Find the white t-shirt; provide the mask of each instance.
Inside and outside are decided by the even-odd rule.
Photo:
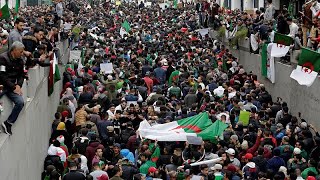
[[[214,95],[221,97],[223,96],[225,89],[221,86],[217,87],[219,88],[214,89],[213,93],[214,91]]]

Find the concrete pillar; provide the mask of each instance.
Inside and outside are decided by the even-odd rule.
[[[244,10],[253,10],[254,8],[253,4],[254,5],[253,3],[255,2],[253,2],[254,0],[244,0]]]
[[[241,9],[241,0],[236,0],[238,1],[231,1],[231,8],[232,10],[237,9]]]
[[[259,0],[259,8],[262,7],[266,6],[265,5],[265,4],[264,0]]]

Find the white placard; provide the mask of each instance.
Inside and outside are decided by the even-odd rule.
[[[104,72],[106,74],[111,74],[113,71],[113,64],[111,63],[102,63],[104,64],[100,64],[100,70]]]
[[[191,179],[192,180],[201,180],[202,178],[202,177],[197,175],[193,175]]]

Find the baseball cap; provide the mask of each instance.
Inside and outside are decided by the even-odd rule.
[[[113,132],[114,131],[114,127],[112,126],[107,126],[108,133],[109,132]]]
[[[231,155],[235,155],[235,150],[232,148],[230,148],[226,150],[226,154],[227,153]]]
[[[212,168],[211,166],[211,170],[222,170],[222,165],[220,164],[215,164]]]
[[[115,147],[121,148],[121,145],[119,143],[115,143],[114,146]]]
[[[154,173],[158,170],[154,167],[151,167],[148,169],[148,173]]]
[[[309,176],[305,179],[308,180],[316,180],[316,178],[312,176]]]
[[[294,151],[293,149],[294,154],[300,154],[301,152],[302,151],[298,148],[294,148]]]
[[[243,159],[246,159],[251,160],[253,157],[254,156],[250,153],[246,153],[244,157],[243,155]]]

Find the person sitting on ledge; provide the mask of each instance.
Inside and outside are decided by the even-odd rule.
[[[8,52],[2,53],[0,56],[0,83],[4,86],[1,94],[0,92],[0,99],[3,95],[7,95],[10,100],[14,102],[14,106],[11,113],[6,121],[1,124],[6,134],[12,135],[11,127],[15,122],[24,106],[24,101],[22,95],[22,87],[24,80],[24,62],[21,58],[23,54],[25,46],[20,42],[16,41],[12,45]]]

